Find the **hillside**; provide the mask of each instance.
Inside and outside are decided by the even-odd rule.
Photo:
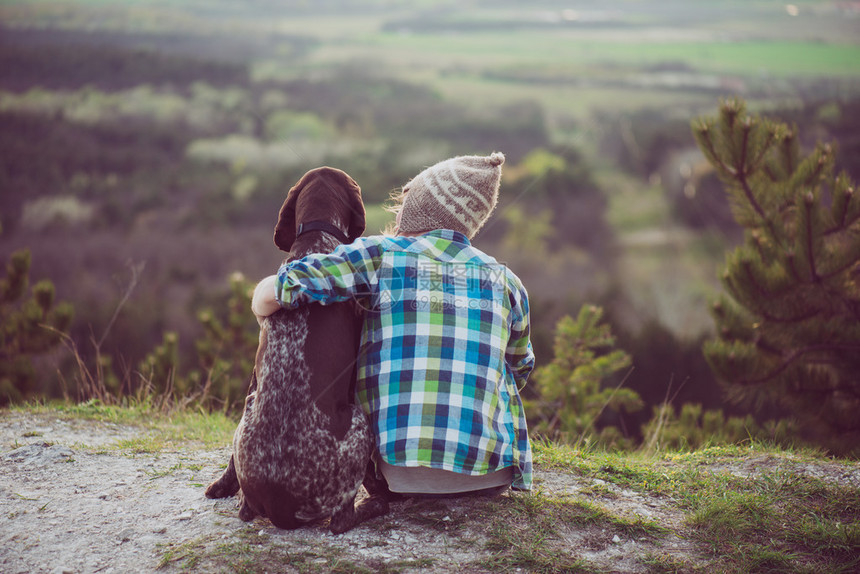
[[[0,523],[0,569],[4,572],[122,572],[126,571],[265,572],[735,572],[739,571],[856,572],[860,550],[860,463],[830,460],[811,453],[783,452],[758,446],[708,449],[688,454],[673,453],[612,455],[536,443],[537,487],[535,493],[508,495],[498,500],[477,499],[413,501],[395,503],[390,514],[335,537],[322,524],[284,532],[262,519],[247,525],[238,519],[236,500],[211,501],[202,496],[206,485],[219,474],[227,460],[233,423],[224,417],[178,413],[168,418],[145,410],[89,407],[33,407],[0,412],[0,494],[6,519]]]

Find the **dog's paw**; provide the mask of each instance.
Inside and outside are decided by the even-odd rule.
[[[357,507],[356,512],[359,517],[359,521],[363,521],[382,516],[388,513],[390,509],[388,499],[384,496],[371,496],[366,499]]]
[[[241,520],[245,522],[249,522],[253,520],[257,517],[257,513],[243,500],[240,507],[238,515]]]
[[[225,498],[233,496],[238,492],[239,488],[238,481],[234,484],[228,481],[224,481],[222,478],[211,483],[207,488],[205,492],[205,496],[210,499]]]
[[[365,499],[362,503],[355,507],[350,504],[340,509],[333,514],[329,526],[330,531],[334,534],[341,534],[349,530],[363,522],[389,513],[389,505],[388,501],[385,497],[376,495]]]
[[[227,467],[220,477],[209,485],[205,492],[205,496],[210,499],[217,498],[226,498],[237,494],[240,489],[240,485],[238,479],[235,468],[235,459],[231,455]]]

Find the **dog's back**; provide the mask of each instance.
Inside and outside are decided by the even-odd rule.
[[[349,303],[279,311],[264,321],[262,327],[267,339],[256,370],[257,388],[252,394],[234,439],[236,473],[244,495],[244,504],[256,514],[268,517],[278,527],[293,528],[304,522],[332,515],[346,504],[351,505],[361,484],[374,443],[366,416],[357,405],[349,404],[357,345],[358,317]]]

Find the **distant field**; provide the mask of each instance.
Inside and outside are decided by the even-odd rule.
[[[815,83],[820,78],[836,78],[847,82],[860,77],[860,45],[812,44],[792,41],[734,43],[711,41],[633,43],[628,41],[590,39],[583,40],[567,35],[518,32],[504,33],[417,35],[373,33],[342,37],[339,41],[322,44],[301,61],[271,60],[257,68],[267,76],[302,76],[345,65],[366,69],[370,73],[392,76],[432,87],[447,99],[478,108],[526,100],[538,101],[551,113],[583,119],[596,109],[624,111],[653,107],[676,107],[694,115],[714,105],[718,98],[732,93],[767,90],[771,97],[791,99],[793,91],[785,82]]]
[[[846,39],[843,21],[839,33],[825,41],[827,27],[835,27],[833,18],[816,21],[806,34],[794,34],[799,24],[784,21],[786,36],[767,19],[730,21],[723,30],[717,22],[709,26],[672,27],[651,23],[621,23],[618,27],[570,29],[499,28],[475,31],[390,31],[381,16],[367,16],[346,27],[341,18],[298,18],[280,22],[277,29],[289,33],[310,33],[323,41],[302,58],[273,58],[257,66],[267,76],[302,76],[345,65],[426,85],[450,100],[478,107],[528,100],[539,102],[552,114],[585,119],[596,109],[622,111],[667,106],[694,115],[714,105],[719,97],[739,93],[754,100],[765,92],[770,100],[789,101],[796,96],[796,85],[814,85],[821,80],[838,81],[860,91],[860,41]]]
[[[813,44],[805,42],[778,41],[756,42],[731,42],[709,39],[669,42],[636,42],[614,39],[580,39],[572,32],[555,34],[528,31],[466,34],[378,34],[324,47],[315,56],[321,60],[364,59],[396,66],[428,66],[442,70],[453,66],[482,70],[526,68],[554,75],[557,79],[576,78],[585,71],[599,77],[661,64],[681,64],[698,73],[754,75],[765,73],[780,77],[824,76],[849,77],[860,75],[860,45],[836,44]]]

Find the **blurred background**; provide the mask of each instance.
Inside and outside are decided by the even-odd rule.
[[[427,166],[457,154],[506,153],[500,206],[474,243],[509,266],[523,279],[532,300],[533,338],[539,365],[552,359],[555,323],[587,303],[598,305],[633,365],[623,384],[639,393],[647,408],[626,418],[621,430],[632,438],[664,398],[731,411],[701,354],[701,344],[714,330],[707,305],[720,290],[718,274],[726,252],[741,239],[721,185],[693,141],[689,123],[700,115],[714,115],[722,97],[740,96],[752,111],[797,124],[806,146],[823,140],[839,144],[838,165],[860,180],[860,2],[740,0],[627,0],[558,2],[345,0],[338,1],[234,0],[3,0],[0,9],[0,257],[26,247],[32,254],[31,277],[51,279],[59,299],[75,307],[70,334],[82,361],[109,355],[108,368],[119,382],[133,377],[152,350],[169,343],[179,372],[199,368],[207,329],[234,326],[252,337],[257,327],[249,311],[231,313],[230,297],[275,270],[284,256],[272,243],[272,231],[287,190],[306,170],[325,164],[344,169],[360,183],[368,211],[368,234],[379,232],[389,219],[381,206],[390,193]],[[61,396],[78,366],[67,344],[37,357],[32,395]],[[240,369],[233,386],[243,392],[247,379]]]

